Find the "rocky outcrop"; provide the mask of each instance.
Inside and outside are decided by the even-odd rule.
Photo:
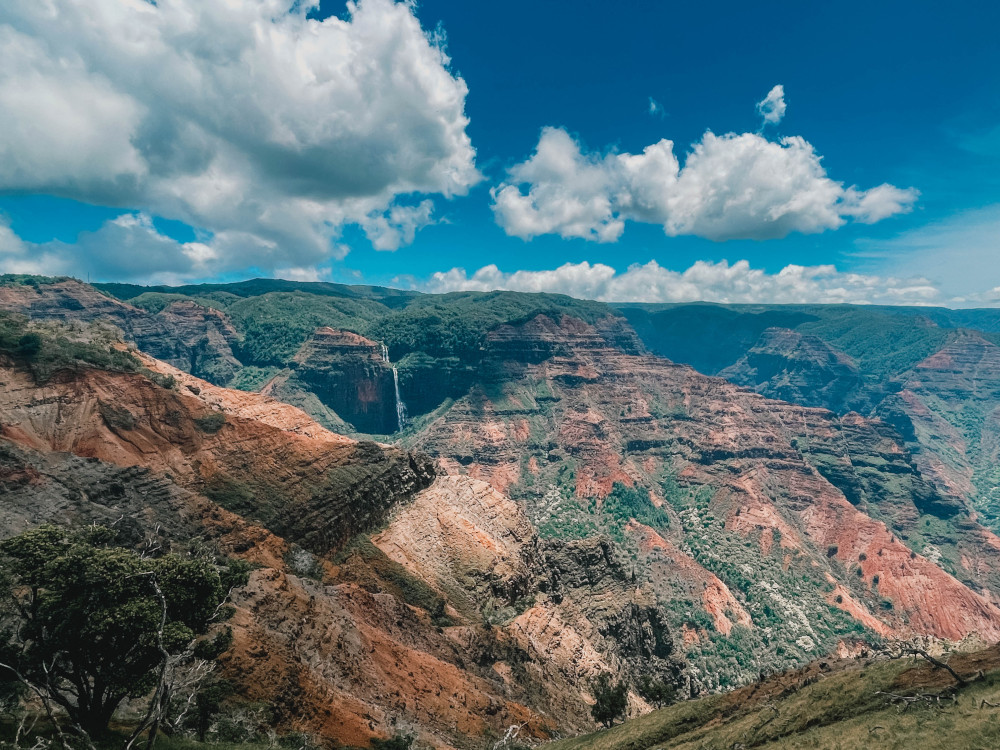
[[[85,370],[54,377],[41,387],[26,373],[13,369],[3,370],[0,394],[0,435],[37,450],[64,451],[122,466],[139,466],[171,475],[181,486],[204,494],[230,510],[258,521],[273,531],[317,553],[328,553],[357,533],[378,523],[394,504],[428,485],[433,477],[433,467],[424,457],[369,443],[361,443],[327,432],[299,410],[259,395],[223,390],[148,358],[145,364],[175,378],[176,386],[168,389],[140,375]]]
[[[285,383],[272,385],[270,390],[280,397],[282,389],[298,388],[311,394],[332,411],[354,431],[371,434],[392,434],[400,429],[400,411],[397,407],[396,385],[393,369],[381,345],[351,332],[320,327],[303,346],[292,361],[292,370]]]
[[[151,356],[216,384],[228,383],[242,366],[232,351],[239,336],[224,313],[187,300],[174,302],[155,315],[102,294],[92,286],[70,279],[37,286],[23,285],[0,286],[0,310],[22,313],[35,320],[54,320],[66,323],[96,323],[112,325],[119,329],[126,340]]]
[[[221,311],[200,305],[192,301],[180,300],[169,305],[156,315],[170,335],[159,340],[147,335],[136,340],[137,346],[142,350],[204,380],[217,384],[229,383],[243,366],[234,355],[234,347],[238,346],[238,334],[227,316]],[[174,350],[173,356],[159,356],[156,351],[161,347]]]
[[[956,503],[968,503],[972,510],[983,513],[988,524],[1000,529],[1000,496],[996,487],[1000,482],[1000,472],[997,468],[1000,457],[1000,347],[976,332],[959,331],[951,335],[942,349],[919,363],[903,377],[901,391],[879,407],[879,413],[895,424],[908,439],[921,472],[931,480],[939,492]]]
[[[433,584],[455,608],[455,615],[467,622],[488,622],[502,631],[501,639],[548,678],[536,682],[548,711],[562,714],[562,720],[578,725],[586,720],[585,700],[590,679],[605,670],[637,679],[642,674],[674,674],[681,666],[674,657],[672,636],[665,614],[648,591],[636,585],[608,539],[597,538],[567,542],[552,540],[540,542],[522,508],[483,482],[461,477],[441,477],[410,504],[399,508],[388,527],[373,538],[375,544],[414,575]]]

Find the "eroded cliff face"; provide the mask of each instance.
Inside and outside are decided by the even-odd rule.
[[[299,410],[266,397],[218,388],[147,357],[144,364],[176,379],[176,388],[165,388],[140,375],[88,370],[60,373],[40,387],[26,372],[11,368],[3,369],[0,393],[0,435],[38,450],[67,452],[123,466],[140,466],[171,475],[181,486],[208,496],[229,509],[265,524],[269,529],[317,553],[327,553],[363,529],[378,523],[398,499],[429,485],[434,471],[427,459],[395,449],[355,441],[327,432]]]
[[[274,704],[280,728],[309,731],[337,744],[363,746],[373,737],[412,731],[434,746],[479,747],[483,736],[521,724],[523,736],[544,739],[557,732],[589,730],[589,684],[598,673],[673,675],[679,671],[665,612],[605,540],[541,543],[523,508],[485,483],[465,477],[433,477],[433,469],[421,455],[331,434],[297,409],[266,397],[216,387],[146,356],[144,366],[176,381],[168,389],[143,376],[84,369],[62,372],[41,387],[15,366],[0,369],[0,487],[3,536],[46,522],[117,524],[131,541],[164,550],[185,550],[192,540],[260,566],[235,598],[234,645],[222,658],[223,670],[243,698]],[[640,698],[631,695],[634,712],[646,708]]]
[[[606,671],[637,681],[641,675],[674,677],[683,665],[676,657],[667,616],[646,586],[636,582],[608,539],[539,540],[521,505],[512,501],[484,482],[463,477],[441,477],[410,504],[399,508],[388,527],[371,540],[385,555],[434,587],[448,603],[453,617],[467,623],[485,623],[487,628],[465,644],[474,651],[499,638],[491,669],[502,678],[506,687],[532,706],[540,704],[563,725],[578,727],[588,725],[586,699],[591,680]],[[642,706],[640,697],[632,695],[633,704]]]
[[[957,503],[968,503],[994,528],[1000,528],[1000,411],[1000,347],[973,331],[960,331],[953,334],[942,349],[919,363],[903,377],[900,392],[880,406],[879,412],[899,427],[913,448],[918,466],[942,494]]]
[[[174,482],[168,475],[138,466],[121,467],[95,458],[81,458],[68,453],[37,451],[0,437],[1,537],[44,523],[115,525],[123,542],[150,549],[185,553],[193,542],[226,555],[243,558],[258,566],[246,588],[235,593],[234,645],[222,658],[223,674],[235,684],[241,697],[274,705],[279,729],[306,731],[339,745],[365,746],[373,738],[413,730],[434,746],[462,746],[488,732],[502,733],[510,724],[526,724],[526,734],[545,738],[555,725],[553,718],[516,701],[500,672],[463,645],[465,639],[479,644],[483,653],[503,638],[474,625],[441,631],[426,609],[407,603],[404,597],[378,591],[377,575],[360,585],[339,574],[338,567]],[[581,697],[564,683],[562,687],[577,709]]]
[[[155,316],[163,323],[167,334],[156,337],[145,335],[135,340],[137,345],[143,351],[187,372],[216,384],[225,384],[232,380],[243,366],[234,355],[234,350],[238,345],[239,336],[228,317],[221,311],[200,305],[192,301],[180,300],[169,305]]]
[[[411,450],[348,439],[276,398],[219,388],[162,361],[143,356],[143,366],[170,379],[83,369],[61,372],[42,386],[13,366],[0,368],[0,486],[5,534],[42,522],[134,521],[136,539],[154,530],[164,548],[197,538],[262,565],[237,601],[236,640],[224,666],[245,696],[276,704],[282,727],[310,730],[346,746],[410,730],[437,746],[478,746],[487,732],[501,734],[514,723],[532,738],[592,728],[588,690],[595,675],[684,677],[695,688],[722,689],[835,650],[859,637],[925,634],[948,639],[1000,637],[1000,540],[976,522],[964,500],[932,471],[941,459],[913,452],[921,416],[880,420],[784,403],[646,354],[629,325],[615,316],[588,323],[540,316],[492,331],[476,363],[465,362],[445,384],[456,401],[402,434]],[[294,382],[346,433],[360,429],[345,419],[384,421],[397,414],[386,387],[392,372],[376,343],[344,331],[320,330],[265,391],[290,401]],[[971,339],[947,358],[924,362],[900,397],[916,393],[939,434],[940,401],[932,395],[960,383],[955,400],[986,395],[994,352]],[[177,302],[137,324],[121,306],[108,313],[133,328],[169,318],[189,343],[209,325],[220,326],[213,352],[232,340],[223,317]],[[816,351],[776,335],[769,349],[810,360],[793,376],[798,389],[836,384],[841,361],[835,356],[813,373]],[[974,485],[978,470],[957,462],[957,476]],[[647,708],[633,692],[631,711]]]
[[[870,406],[867,395],[861,391],[864,381],[856,364],[848,357],[817,337],[781,328],[767,328],[741,359],[717,374],[735,384],[747,386],[768,397],[803,405],[827,408],[840,413],[852,410],[867,410]]]
[[[994,578],[985,579],[959,553],[953,573],[975,583],[975,592],[939,566],[921,538],[908,547],[901,534],[915,530],[927,519],[960,518],[956,506],[927,483],[889,426],[854,415],[839,418],[827,411],[775,401],[661,359],[615,349],[592,327],[574,319],[553,320],[541,316],[522,325],[501,327],[491,335],[484,358],[492,379],[489,386],[474,389],[415,438],[414,445],[439,457],[449,471],[479,477],[527,502],[532,521],[547,537],[572,538],[610,529],[628,544],[627,517],[615,510],[615,486],[639,487],[667,518],[655,533],[706,571],[692,570],[672,548],[665,553],[678,576],[690,575],[690,599],[661,590],[663,605],[675,608],[674,624],[688,622],[700,642],[724,636],[724,621],[746,623],[740,638],[756,638],[755,629],[767,628],[801,659],[827,648],[873,618],[889,633],[922,633],[956,640],[977,632],[988,638],[1000,637],[1000,612],[992,602]],[[664,546],[638,535],[639,577],[655,583]],[[964,516],[962,523],[949,526],[981,560],[991,543],[989,533]],[[713,586],[712,604],[693,596],[698,584]],[[727,595],[707,575],[715,575],[739,605],[726,604]],[[834,586],[843,586],[850,598],[827,597]],[[695,610],[705,612],[717,625],[710,628]],[[767,650],[763,640],[742,647]]]
[[[317,330],[294,357],[291,368],[275,377],[264,389],[266,393],[282,400],[301,404],[332,428],[351,432],[383,435],[395,433],[400,429],[403,413],[397,400],[397,377],[383,347],[378,343],[351,332],[324,327]],[[319,401],[319,409],[314,405],[312,401]]]

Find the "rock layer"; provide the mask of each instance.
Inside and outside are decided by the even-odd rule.
[[[492,358],[490,372],[506,374],[502,385],[474,391],[427,428],[414,444],[441,458],[448,469],[486,479],[499,489],[524,493],[538,509],[541,493],[568,481],[577,498],[601,500],[617,484],[646,486],[655,500],[663,476],[675,476],[682,490],[707,498],[703,508],[689,507],[707,527],[743,536],[766,558],[780,553],[802,570],[823,570],[877,606],[885,598],[892,608],[879,608],[877,617],[896,633],[914,632],[958,640],[974,632],[992,638],[1000,636],[1000,611],[988,600],[904,544],[894,532],[853,504],[862,501],[868,510],[885,501],[908,506],[914,518],[929,509],[946,515],[954,509],[923,481],[903,448],[876,422],[870,423],[855,415],[840,420],[829,412],[771,400],[658,358],[627,353],[604,344],[594,328],[572,318],[556,321],[540,316],[518,327],[501,327],[490,339],[484,359]],[[869,433],[869,446],[852,434]],[[683,500],[674,509],[686,514]]]

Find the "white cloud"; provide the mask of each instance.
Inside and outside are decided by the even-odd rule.
[[[735,263],[698,261],[683,272],[669,270],[652,261],[642,265],[634,265],[620,273],[606,264],[568,263],[553,270],[501,272],[496,265],[485,266],[469,276],[463,268],[434,274],[424,287],[429,292],[509,290],[529,292],[552,292],[609,302],[673,302],[706,301],[725,303],[818,303],[937,304],[942,299],[936,286],[922,278],[904,278],[839,272],[833,265],[808,266],[788,265],[776,274],[753,268],[745,259]]]
[[[347,3],[349,18],[306,19],[313,3],[290,0],[160,0],[156,4],[139,0],[11,0],[0,7],[0,190],[58,195],[178,219],[207,232],[216,255],[210,261],[216,272],[236,267],[308,267],[336,253],[333,242],[346,222],[386,228],[372,230],[385,249],[411,240],[421,221],[413,209],[396,205],[398,195],[461,195],[480,179],[464,113],[467,85],[452,73],[438,36],[422,31],[412,3],[375,0]]]
[[[292,281],[307,282],[312,282],[329,281],[332,277],[331,269],[305,268],[280,268],[275,270],[274,278]]]
[[[757,111],[762,116],[764,125],[771,124],[778,124],[784,117],[786,110],[786,104],[784,98],[784,91],[783,86],[779,84],[774,86],[763,100],[757,103]]]
[[[665,111],[663,105],[652,97],[649,97],[649,107],[648,111],[651,116],[657,116],[661,118],[665,117]]]
[[[73,244],[57,241],[41,243],[26,242],[17,236],[6,223],[0,220],[0,271],[17,273],[39,273],[76,276],[81,278],[133,280],[155,283],[179,283],[192,278],[206,278],[213,275],[218,263],[218,247],[200,242],[179,242],[157,230],[147,213],[126,213],[106,222],[97,231],[81,233]]]
[[[687,156],[682,168],[671,141],[664,139],[645,148],[642,153],[588,153],[563,129],[548,127],[542,131],[536,150],[527,160],[509,169],[508,179],[492,190],[494,215],[499,225],[510,235],[528,239],[545,233],[611,243],[621,238],[627,220],[661,224],[668,236],[695,235],[713,240],[782,238],[793,232],[814,233],[841,227],[849,218],[868,224],[911,209],[919,192],[884,184],[866,191],[829,179],[813,146],[801,137],[787,137],[775,142],[755,133],[716,135],[707,131]]]
[[[417,230],[432,224],[433,202],[428,199],[415,206],[393,206],[386,214],[370,217],[361,224],[374,249],[394,251],[404,244],[409,244],[413,242]]]
[[[544,128],[535,154],[526,161],[513,167],[509,173],[510,181],[490,191],[494,201],[493,209],[498,222],[508,234],[527,239],[537,235],[555,232],[564,237],[576,237],[604,242],[618,241],[624,229],[624,222],[613,203],[618,181],[617,155],[602,156],[583,154],[578,143],[564,130],[556,128]],[[517,186],[524,183],[530,184],[529,193],[523,194]]]

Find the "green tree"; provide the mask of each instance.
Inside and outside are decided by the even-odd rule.
[[[613,685],[610,675],[603,673],[592,683],[592,691],[595,702],[591,709],[594,720],[609,728],[619,719],[624,717],[627,709],[627,686],[622,682]]]
[[[195,711],[192,717],[195,731],[200,742],[205,742],[207,734],[216,716],[220,713],[224,700],[234,692],[232,684],[226,679],[212,681],[203,686],[195,695]]]
[[[677,694],[677,688],[671,681],[656,679],[644,674],[640,679],[637,686],[637,691],[642,698],[649,703],[661,708],[676,701]]]
[[[224,583],[240,582],[208,561],[168,555],[148,560],[132,550],[115,546],[115,531],[98,526],[76,531],[45,525],[0,543],[0,617],[0,633],[7,636],[0,653],[8,659],[0,669],[0,678],[14,676],[49,706],[54,704],[65,711],[76,730],[91,737],[104,734],[114,712],[125,698],[137,698],[155,691],[145,726],[157,727],[152,708],[158,704],[168,658],[185,650],[197,635],[205,632],[221,610],[227,591]]]

